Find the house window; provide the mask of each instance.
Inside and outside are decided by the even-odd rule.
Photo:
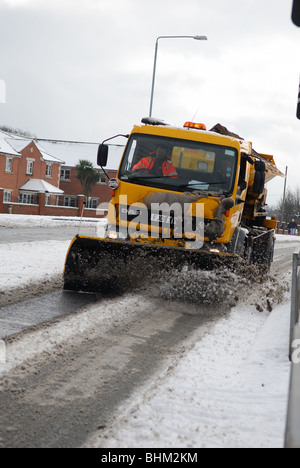
[[[6,157],[6,165],[5,172],[10,173],[12,173],[13,165],[13,158],[9,157]]]
[[[51,178],[52,176],[52,164],[48,163],[47,162],[46,169],[46,177]]]
[[[23,194],[20,194],[19,201],[20,203],[29,204],[34,204],[34,194],[25,193],[21,193]]]
[[[105,184],[106,182],[106,177],[104,173],[102,172],[100,172],[99,176],[100,174],[100,177],[98,183],[99,184]]]
[[[75,207],[75,201],[76,203],[75,197],[70,197],[66,196],[65,198],[64,196],[64,206],[69,207]]]
[[[98,203],[98,199],[96,198],[88,198],[87,208],[96,209],[97,209]]]
[[[63,180],[69,180],[71,179],[70,175],[71,177],[71,170],[69,169],[61,169],[60,179],[61,178]]]
[[[11,197],[12,191],[4,190],[4,195],[3,200],[6,204],[7,203],[11,202]]]
[[[33,175],[33,171],[34,161],[33,159],[27,159],[26,175]]]

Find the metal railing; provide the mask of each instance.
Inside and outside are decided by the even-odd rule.
[[[294,340],[295,325],[298,324],[299,320],[300,292],[300,274],[299,270],[300,264],[300,253],[293,253],[292,280],[291,303],[291,309],[290,332],[290,359],[292,355],[292,344]]]
[[[300,352],[298,351],[300,346],[300,326],[299,321],[300,299],[300,253],[294,253],[293,258],[291,306],[290,331],[289,356],[292,363],[289,394],[288,409],[286,429],[285,440],[285,448],[300,448]]]

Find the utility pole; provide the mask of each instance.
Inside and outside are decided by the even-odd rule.
[[[287,180],[288,168],[288,166],[286,166],[285,177],[284,187],[283,198],[282,206],[281,219],[281,226],[283,223],[284,214],[285,208],[286,191]]]

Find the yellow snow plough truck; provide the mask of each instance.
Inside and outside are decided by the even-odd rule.
[[[66,259],[64,275],[64,289],[77,291],[100,292],[119,289],[158,277],[162,271],[173,272],[184,267],[199,269],[212,269],[227,266],[231,267],[242,261],[251,264],[258,264],[268,270],[273,259],[276,219],[269,218],[266,210],[267,182],[276,176],[285,177],[277,168],[272,155],[260,154],[252,149],[252,144],[218,124],[208,132],[203,124],[186,122],[182,128],[174,127],[154,118],[144,118],[141,125],[135,126],[130,135],[122,135],[128,138],[116,178],[108,180],[113,194],[109,205],[107,229],[100,237],[76,236],[71,243]],[[103,169],[107,164],[109,146],[106,139],[98,148],[98,165]]]

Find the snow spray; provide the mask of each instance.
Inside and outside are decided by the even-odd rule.
[[[4,340],[0,340],[0,364],[4,364],[6,361],[6,345]]]

